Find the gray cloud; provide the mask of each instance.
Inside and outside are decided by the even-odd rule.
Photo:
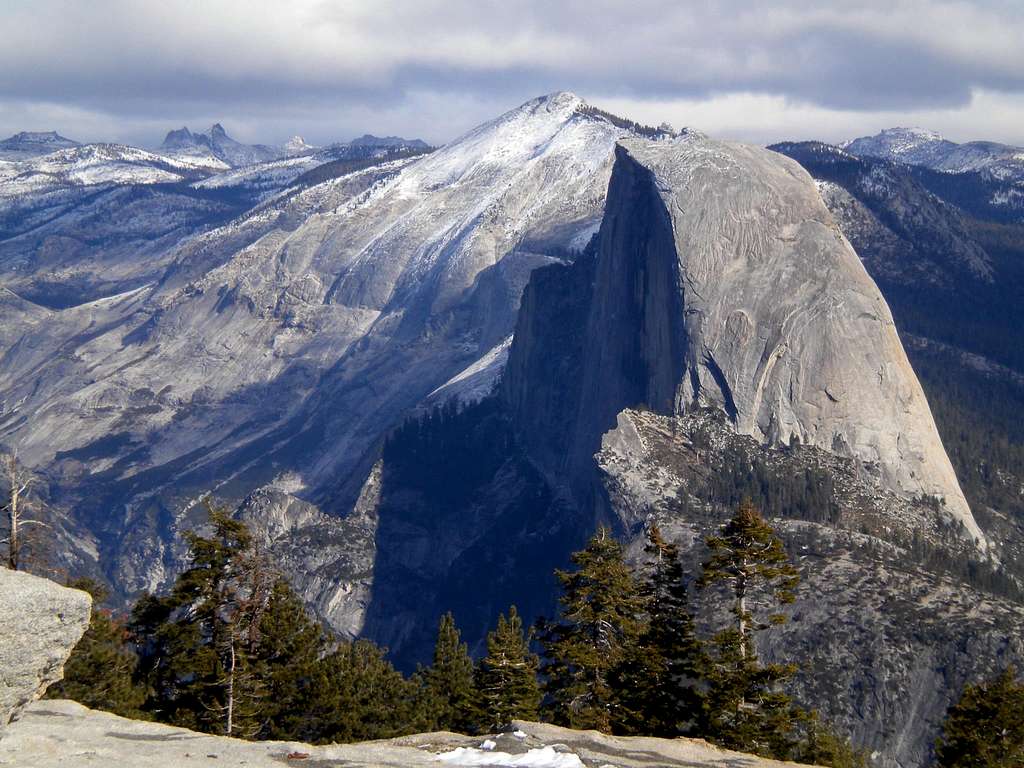
[[[894,119],[926,113],[960,115],[973,109],[980,92],[1014,98],[1024,91],[1024,6],[1016,0],[963,2],[896,0],[835,3],[648,0],[612,1],[372,0],[280,2],[222,0],[202,2],[6,0],[0,26],[0,129],[57,128],[70,135],[155,143],[167,127],[221,120],[244,139],[277,141],[298,130],[317,142],[365,131],[415,133],[437,142],[536,94],[568,87],[599,103],[605,98],[627,106],[715,104],[734,95],[773,97],[776,109],[801,110],[808,115],[849,112],[851,125],[866,114],[890,113]],[[778,115],[753,114],[748,138],[767,136]],[[44,125],[19,122],[27,119],[63,121]],[[987,135],[980,113],[975,135]]]

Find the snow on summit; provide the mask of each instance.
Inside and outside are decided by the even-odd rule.
[[[601,218],[616,142],[632,130],[586,110],[583,100],[570,93],[559,92],[527,102],[428,155],[401,159],[325,180],[291,194],[271,198],[250,213],[183,243],[165,257],[175,268],[134,315],[96,320],[104,329],[58,377],[39,369],[40,386],[24,392],[25,405],[41,415],[23,426],[19,439],[36,462],[90,443],[114,430],[114,416],[94,410],[93,403],[118,403],[151,381],[174,380],[174,396],[136,415],[122,429],[151,441],[152,447],[133,472],[168,463],[203,446],[220,446],[203,461],[230,461],[231,450],[243,448],[244,424],[286,417],[284,405],[300,403],[317,378],[306,372],[326,372],[345,356],[344,375],[317,388],[333,392],[331,413],[315,417],[330,422],[330,438],[305,465],[309,483],[349,474],[362,452],[390,427],[395,412],[408,409],[501,345],[513,330],[522,284],[534,267],[550,262],[550,251],[579,244]],[[224,410],[225,419],[197,428],[173,417],[194,398],[217,403],[247,391],[245,406]],[[295,160],[260,169],[289,176]],[[169,157],[156,154],[163,172],[181,175]],[[54,349],[54,372],[66,362]],[[10,375],[15,382],[20,362],[12,360]]]
[[[987,141],[976,141],[957,143],[946,139],[936,132],[920,128],[889,128],[873,136],[857,138],[842,145],[844,149],[858,156],[879,158],[911,165],[917,165],[948,173],[983,172],[995,178],[1024,184],[1024,148]]]

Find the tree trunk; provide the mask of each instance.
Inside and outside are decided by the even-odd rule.
[[[18,513],[19,490],[16,484],[12,482],[9,516],[10,525],[8,559],[8,567],[13,570],[18,570],[18,552],[19,546]]]
[[[16,466],[16,461],[12,455],[9,460],[10,499],[8,508],[9,528],[8,553],[8,567],[12,570],[17,570],[19,565],[19,517],[20,513],[19,506],[21,488],[19,488]]]
[[[738,628],[740,643],[740,652],[741,658],[745,660],[747,656],[746,639],[747,632],[746,623],[746,581],[744,577],[740,576],[737,581],[736,591],[737,597]],[[742,563],[745,569],[746,563],[745,558]]]
[[[742,575],[738,578],[736,587],[737,597],[738,628],[739,638],[739,649],[741,660],[745,663],[747,659],[746,634],[746,584],[745,579]],[[741,710],[746,706],[745,697],[741,696],[739,702],[739,709]],[[745,558],[742,563],[745,568],[746,563]]]
[[[226,735],[231,737],[233,730],[234,685],[235,678],[236,658],[233,634],[229,642],[230,662],[227,689],[227,707],[226,712],[227,716],[226,727]]]

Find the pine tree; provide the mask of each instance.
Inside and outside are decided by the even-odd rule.
[[[474,666],[466,644],[461,642],[461,636],[452,615],[449,611],[441,618],[431,667],[421,672],[425,687],[425,698],[433,714],[434,728],[469,733],[475,731],[477,716],[477,702],[475,698]]]
[[[145,688],[135,683],[133,676],[139,660],[128,641],[128,634],[124,622],[118,619],[108,610],[99,606],[108,596],[107,589],[94,580],[84,578],[68,582],[68,586],[89,592],[93,598],[93,609],[89,625],[65,664],[63,679],[47,689],[46,698],[70,698],[90,708],[107,711],[126,717],[139,718],[143,716],[141,708],[146,696]]]
[[[387,738],[423,730],[422,721],[418,721],[414,709],[414,687],[386,660],[384,651],[369,640],[357,640],[343,645],[323,659],[318,684],[317,704],[309,715],[315,722],[313,728],[317,735],[312,741],[325,743]]]
[[[803,734],[792,758],[794,762],[831,768],[869,768],[868,755],[864,751],[854,748],[849,741],[821,723],[816,711],[805,712],[801,720]]]
[[[705,701],[705,736],[724,746],[780,759],[790,756],[797,744],[797,724],[802,714],[783,691],[781,686],[795,673],[795,667],[776,664],[762,665],[756,657],[753,634],[785,621],[785,615],[775,612],[760,620],[751,610],[753,602],[762,607],[792,603],[799,575],[789,561],[782,543],[749,500],[744,500],[721,534],[707,538],[710,555],[703,564],[698,586],[705,588],[724,583],[733,599],[732,612],[735,624],[715,635],[710,647],[708,672],[709,688]]]
[[[176,607],[171,597],[143,593],[133,606],[128,625],[129,637],[139,656],[136,678],[148,691],[143,711],[158,721],[187,726],[195,721],[187,715],[199,705],[187,697],[183,683],[191,673],[186,650],[198,645],[197,634],[191,626],[170,621]]]
[[[687,585],[677,546],[665,541],[656,525],[652,524],[648,532],[648,540],[645,550],[649,558],[648,574],[641,587],[648,609],[648,624],[637,643],[628,649],[625,660],[615,671],[614,678],[619,707],[614,729],[620,733],[654,735],[671,738],[693,732],[702,721],[704,677],[707,661],[702,642],[697,635],[690,609]]]
[[[611,678],[613,670],[623,662],[629,648],[636,642],[644,627],[642,618],[644,603],[632,574],[624,560],[621,546],[606,528],[601,527],[584,548],[571,557],[576,570],[556,573],[564,592],[560,600],[560,619],[557,623],[541,625],[541,636],[546,662],[543,671],[550,700],[551,715],[556,722],[575,728],[591,728],[610,732],[615,716],[616,701]]]
[[[193,532],[185,533],[190,549],[190,567],[178,577],[171,595],[163,599],[146,596],[135,607],[131,628],[145,651],[144,677],[153,688],[153,697],[146,707],[163,720],[194,729],[234,736],[253,737],[263,728],[266,715],[264,680],[256,662],[261,620],[277,578],[262,556],[244,524],[231,518],[227,511],[208,506],[214,534],[208,538]]]
[[[537,676],[539,658],[529,650],[529,638],[525,635],[522,621],[514,605],[509,608],[508,618],[503,614],[499,616],[496,628],[487,635],[487,654],[480,662],[477,677],[477,687],[484,721],[483,725],[486,730],[499,730],[514,719],[537,720],[541,695]]]
[[[315,741],[320,737],[309,715],[320,706],[318,685],[324,675],[321,659],[328,652],[327,637],[319,624],[311,619],[300,599],[282,578],[274,584],[265,612],[260,619],[258,639],[252,655],[252,663],[262,681],[265,692],[264,726],[258,734],[260,738],[280,740]]]
[[[966,687],[959,702],[950,709],[943,727],[943,735],[936,748],[937,764],[942,768],[1019,768],[1024,765],[1024,681],[1017,679],[1017,670],[1011,666],[992,680]]]
[[[197,624],[208,654],[209,676],[197,682],[203,687],[196,694],[206,713],[197,713],[208,729],[228,735],[252,737],[260,730],[265,714],[261,708],[265,695],[263,682],[253,662],[261,618],[269,600],[270,590],[275,578],[265,560],[254,546],[251,535],[244,524],[231,518],[228,511],[208,506],[214,530],[213,538],[204,538],[193,532],[186,533],[192,556],[192,565],[178,580],[173,593],[181,605],[188,607],[184,620]]]
[[[799,581],[799,573],[791,564],[782,543],[749,499],[744,499],[733,517],[725,526],[720,536],[709,537],[706,542],[711,555],[703,564],[698,586],[703,587],[718,583],[725,583],[736,598],[732,610],[736,620],[736,629],[740,638],[740,653],[747,653],[751,645],[751,632],[765,629],[771,624],[784,623],[784,615],[776,613],[769,617],[769,624],[757,622],[749,610],[748,599],[756,593],[766,594],[782,605],[793,602],[795,588]]]
[[[384,650],[367,640],[339,643],[309,616],[299,598],[271,567],[245,526],[222,510],[210,508],[213,535],[185,534],[190,547],[190,566],[176,580],[170,596],[143,595],[134,606],[129,629],[141,656],[137,676],[150,692],[143,709],[157,720],[194,729],[243,737],[322,742],[385,738],[435,727],[414,708],[417,688],[386,660]],[[456,691],[467,691],[472,699],[472,663],[449,614],[443,623],[434,684],[449,692],[444,700],[459,716],[468,709]]]

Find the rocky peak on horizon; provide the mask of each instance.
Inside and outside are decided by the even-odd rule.
[[[922,166],[933,170],[953,173],[972,172],[982,172],[996,179],[1024,183],[1024,147],[989,141],[971,141],[959,143],[948,140],[935,131],[918,128],[892,128],[883,130],[876,135],[857,138],[841,144],[842,148],[857,156],[876,158],[912,165]]]
[[[81,146],[79,142],[67,138],[61,135],[56,131],[44,131],[40,132],[28,131],[21,131],[6,139],[0,140],[0,158],[20,160],[27,159],[47,154],[56,151]]]
[[[287,154],[283,148],[275,148],[264,145],[249,145],[241,143],[230,137],[221,123],[216,122],[206,132],[193,132],[187,126],[169,131],[158,150],[172,155],[195,156],[208,155],[233,167],[242,167],[280,158]]]

